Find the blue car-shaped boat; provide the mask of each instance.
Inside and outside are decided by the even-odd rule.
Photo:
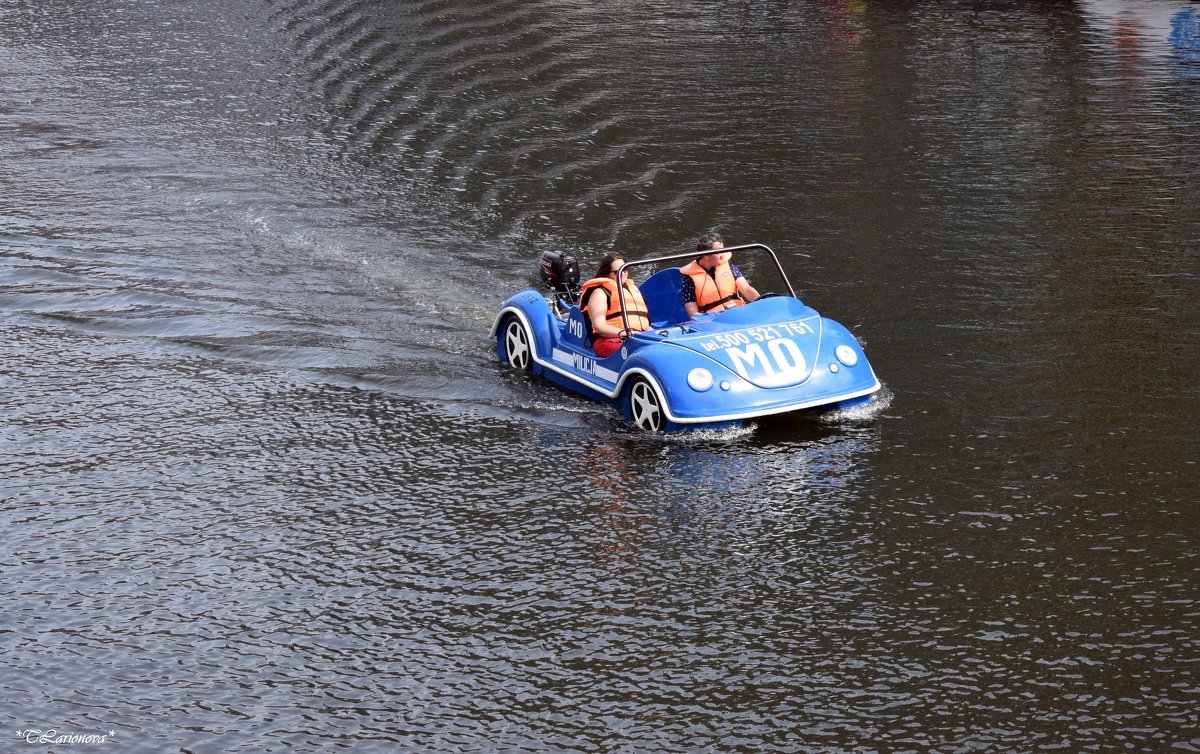
[[[713,314],[686,315],[680,297],[682,275],[678,267],[661,268],[638,287],[648,307],[652,330],[632,334],[615,354],[599,359],[587,341],[588,325],[576,302],[567,303],[557,294],[528,289],[514,295],[504,303],[491,330],[500,360],[518,370],[532,372],[593,399],[619,406],[630,421],[643,430],[660,431],[738,426],[747,419],[819,407],[837,410],[868,402],[881,386],[856,339],[842,326],[799,301],[774,252],[761,243],[725,248],[740,260],[769,261],[787,292],[765,293],[757,301]],[[687,261],[698,256],[694,252],[626,262],[621,270]]]

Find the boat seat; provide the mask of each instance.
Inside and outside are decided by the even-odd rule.
[[[690,318],[684,309],[681,299],[681,286],[682,276],[679,269],[672,267],[657,272],[640,285],[639,289],[646,302],[652,328],[656,329],[673,325],[689,320]]]

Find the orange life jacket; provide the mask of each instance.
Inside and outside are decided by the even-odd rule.
[[[710,276],[709,271],[700,266],[695,260],[680,269],[681,273],[691,278],[695,286],[696,304],[699,312],[719,311],[740,306],[744,303],[737,292],[736,280],[728,263],[723,263],[714,268],[714,275]]]
[[[591,338],[590,314],[587,309],[587,302],[591,292],[597,288],[603,288],[607,294],[608,306],[605,317],[608,323],[619,329],[626,327],[623,321],[616,282],[609,277],[589,279],[582,287],[580,302],[580,310],[584,314],[589,332],[589,342]],[[637,286],[627,282],[624,286],[624,298],[628,320],[628,329],[632,332],[646,331],[650,329],[647,306]]]

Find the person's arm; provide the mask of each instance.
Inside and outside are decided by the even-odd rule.
[[[699,312],[696,300],[696,293],[693,280],[684,274],[681,281],[681,296],[684,309],[689,318],[694,319]]]
[[[760,296],[759,292],[749,284],[748,280],[743,276],[736,279],[736,288],[739,294],[745,301],[750,302],[757,300]]]
[[[602,338],[620,337],[621,329],[612,325],[607,322],[608,297],[606,291],[601,288],[596,288],[591,293],[586,304],[589,312],[589,317],[594,335]]]

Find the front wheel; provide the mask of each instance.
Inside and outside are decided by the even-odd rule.
[[[531,370],[533,356],[532,339],[529,332],[519,318],[514,316],[507,320],[499,335],[502,359],[515,369],[526,372]]]
[[[629,417],[638,428],[651,432],[659,432],[664,429],[666,422],[664,409],[658,394],[650,383],[646,379],[636,378],[632,384],[627,394],[627,412]]]

